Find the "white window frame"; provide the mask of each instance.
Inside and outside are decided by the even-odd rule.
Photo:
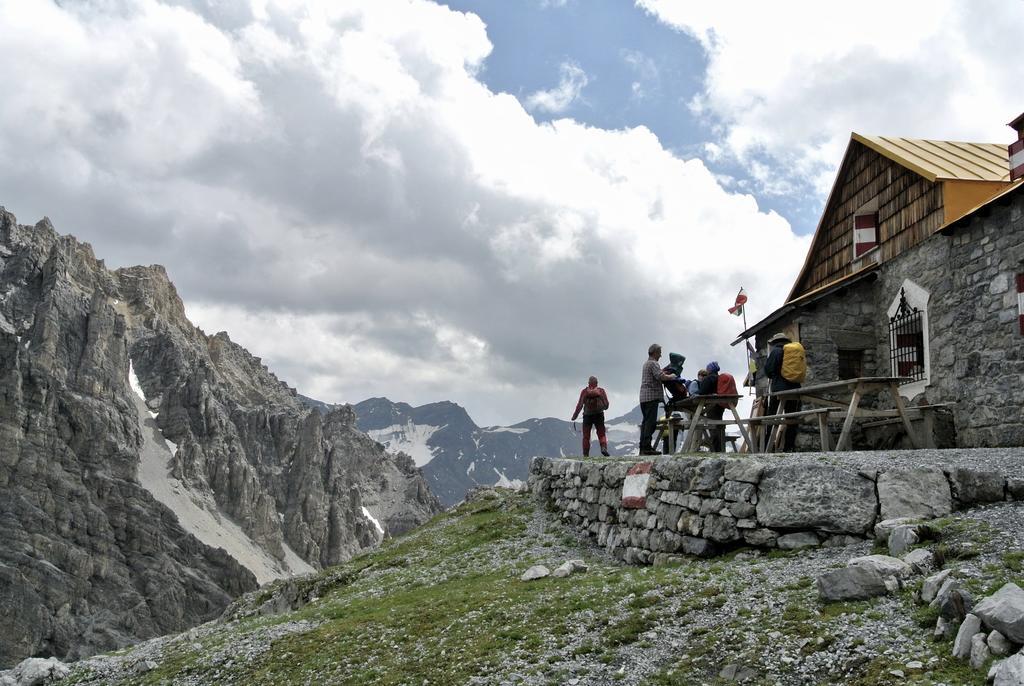
[[[899,307],[901,298],[901,291],[905,294],[908,304],[921,312],[921,319],[923,346],[924,378],[898,387],[901,396],[910,399],[924,392],[930,384],[930,332],[928,312],[928,305],[930,298],[929,292],[909,279],[905,279],[895,295],[887,311],[887,315],[885,331],[889,332],[889,323]],[[892,376],[898,376],[898,370],[892,368],[890,363],[890,371]],[[892,351],[890,349],[890,361]]]

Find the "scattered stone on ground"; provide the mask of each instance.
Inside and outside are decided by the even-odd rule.
[[[522,581],[531,581],[543,578],[549,576],[551,572],[548,567],[541,565],[534,565],[527,569],[520,577]]]
[[[952,650],[953,656],[961,659],[966,658],[970,655],[971,649],[971,641],[973,637],[981,629],[981,621],[975,614],[967,614],[964,620],[961,622],[955,638]]]
[[[849,566],[844,568],[830,571],[817,577],[817,586],[820,598],[825,601],[863,600],[886,594],[888,589],[885,584],[885,579],[875,568],[867,566]]]
[[[587,572],[587,564],[582,560],[576,559],[567,561],[561,565],[552,572],[552,576],[559,578],[563,578],[578,572]]]
[[[998,630],[994,630],[988,635],[987,642],[989,649],[993,656],[1001,657],[1009,654],[1013,647],[1011,642]]]
[[[927,604],[934,600],[939,590],[947,580],[951,573],[950,569],[945,569],[927,578],[922,585],[921,594],[921,600]]]
[[[898,557],[904,554],[919,542],[918,526],[913,525],[901,525],[894,528],[889,534],[887,541],[890,555],[894,557]]]
[[[1009,640],[1019,644],[1024,644],[1024,591],[1014,583],[1007,583],[994,594],[981,600],[974,609],[974,613],[978,615],[986,625],[996,629]]]
[[[70,668],[56,658],[27,658],[12,669],[5,672],[0,672],[0,686],[42,686],[60,681],[70,673]]]

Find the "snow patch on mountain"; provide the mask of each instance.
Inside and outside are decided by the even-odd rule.
[[[137,476],[140,484],[157,500],[172,510],[183,528],[205,544],[225,551],[254,574],[261,585],[273,580],[300,574],[312,573],[316,571],[284,542],[285,561],[278,561],[246,534],[238,525],[222,514],[210,494],[197,493],[170,475],[168,463],[177,451],[177,445],[165,438],[154,420],[156,415],[148,411],[142,389],[133,367],[129,366],[129,378],[139,419],[139,428],[144,440],[140,453],[141,458]]]
[[[133,362],[129,358],[129,382],[132,389],[136,395],[144,401],[145,401],[145,395],[134,369]],[[156,418],[157,414],[149,410],[148,405],[145,410],[151,418]],[[172,456],[176,451],[176,445],[172,450]]]
[[[510,479],[502,472],[497,469],[492,467],[497,475],[499,480],[493,485],[500,488],[506,488],[518,490],[523,488],[525,486],[525,482],[519,479]]]
[[[361,507],[363,515],[372,523],[382,538],[384,535],[384,530],[380,523],[370,512],[365,506]]]
[[[531,430],[527,428],[507,427],[502,427],[489,427],[481,429],[480,431],[486,433],[502,433],[504,432],[516,434],[523,434],[527,433]]]
[[[370,437],[386,446],[388,450],[395,452],[401,451],[411,456],[417,467],[422,467],[428,464],[434,457],[434,449],[428,445],[428,441],[436,432],[445,427],[422,424],[416,424],[410,420],[403,424],[396,424],[380,429],[370,430],[366,432]]]

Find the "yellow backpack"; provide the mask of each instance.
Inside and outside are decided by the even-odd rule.
[[[807,369],[805,351],[802,345],[798,342],[791,342],[783,345],[783,357],[781,369],[781,376],[788,381],[796,383],[801,383],[805,380]]]

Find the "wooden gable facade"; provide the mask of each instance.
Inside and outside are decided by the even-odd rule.
[[[942,182],[931,181],[881,155],[860,142],[851,141],[809,252],[806,263],[788,299],[793,300],[841,279],[862,268],[888,259],[923,240],[943,224]],[[859,213],[877,212],[878,256],[870,252],[854,259],[854,232],[855,216]]]
[[[998,148],[992,145],[874,138],[853,134],[802,269],[787,300],[791,302],[837,282],[861,270],[887,261],[922,242],[940,228],[1003,190],[1009,183],[1005,151],[1000,160]],[[872,225],[876,232],[873,247],[867,250],[855,238],[856,228]],[[949,164],[943,155],[972,168],[951,170],[944,178],[940,164]],[[914,157],[933,153],[924,144],[935,147],[940,153],[931,158]],[[900,143],[915,151],[903,156]],[[923,160],[931,166],[924,167],[915,162]]]

